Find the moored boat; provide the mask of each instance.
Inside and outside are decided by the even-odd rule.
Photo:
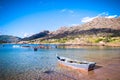
[[[13,48],[19,48],[21,46],[19,45],[13,45]]]
[[[69,58],[57,56],[58,61],[62,64],[66,66],[71,67],[75,69],[77,69],[89,71],[94,69],[96,63],[94,62],[83,61],[73,60]]]
[[[39,49],[36,47],[34,47],[34,51],[37,51]]]
[[[26,45],[21,46],[25,48],[30,48],[32,46]]]

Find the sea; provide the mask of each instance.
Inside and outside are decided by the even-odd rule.
[[[39,49],[36,51],[35,52],[33,47],[39,46],[39,44],[0,44],[0,80],[120,80],[120,47],[107,47],[99,46],[100,47],[91,46],[87,47],[81,46],[81,48],[76,48],[78,49],[72,48],[69,49],[65,48],[58,48],[54,47],[57,45],[45,44],[43,45],[47,46],[45,45],[53,47],[49,49]],[[88,72],[84,72],[72,69],[68,67],[62,65],[58,63],[56,56],[57,55],[62,56],[77,60],[88,61],[96,62],[96,66],[94,70]],[[22,47],[24,46],[31,46],[29,47]]]

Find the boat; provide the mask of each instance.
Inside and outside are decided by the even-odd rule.
[[[22,46],[22,47],[26,48],[30,48],[32,46],[26,45]]]
[[[13,48],[19,48],[21,46],[17,45],[13,45]]]
[[[96,63],[94,62],[83,61],[73,60],[69,58],[57,56],[58,62],[63,65],[70,67],[74,69],[76,69],[88,71],[94,70],[95,66]]]
[[[37,51],[39,49],[36,47],[34,47],[34,51]]]

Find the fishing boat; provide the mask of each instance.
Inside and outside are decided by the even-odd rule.
[[[72,68],[75,69],[83,70],[88,71],[94,70],[95,64],[97,63],[93,62],[83,61],[73,60],[69,58],[57,56],[58,62],[64,65]]]

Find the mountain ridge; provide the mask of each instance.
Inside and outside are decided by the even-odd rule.
[[[55,31],[49,32],[44,36],[36,39],[31,39],[30,41],[28,37],[29,44],[30,43],[54,43],[58,42],[57,43],[61,42],[59,43],[65,43],[71,41],[73,38],[73,42],[75,42],[75,39],[78,38],[80,43],[82,39],[84,43],[85,40],[85,43],[90,42],[90,43],[92,42],[99,42],[103,40],[103,41],[108,42],[112,41],[110,37],[116,37],[120,37],[120,17],[114,18],[96,17],[98,18],[96,18],[89,22],[79,25],[75,26],[67,27],[66,26],[62,27]],[[116,39],[117,38],[113,39],[119,41],[119,39],[118,38]],[[86,39],[90,38],[92,41]],[[92,38],[96,40],[94,41],[92,39]],[[102,36],[102,40],[101,38]]]
[[[0,35],[0,43],[13,43],[17,42],[21,40],[21,38],[15,36],[9,35]]]
[[[32,34],[34,35],[28,37],[22,38],[22,41],[31,40],[43,37],[47,35],[48,35],[49,31],[47,30],[45,30],[36,34]]]
[[[59,29],[50,33],[49,32],[48,38],[50,38],[52,36],[58,36],[59,35],[60,37],[60,33],[62,35],[66,35],[75,34],[75,35],[80,33],[81,35],[82,31],[84,34],[86,32],[88,35],[91,30],[94,34],[94,30],[96,33],[95,29],[96,30],[100,32],[99,30],[102,30],[101,33],[102,33],[102,31],[106,30],[106,31],[111,33],[111,32],[115,33],[113,32],[116,31],[118,32],[120,29],[120,17],[118,18],[113,18],[107,19],[109,18],[98,17],[100,18],[96,18],[89,22],[81,25],[69,27],[62,27]],[[90,31],[88,33],[85,31]],[[105,29],[103,30],[101,29]]]
[[[91,35],[101,37],[101,36],[103,37],[107,36],[111,36],[115,37],[120,36],[120,17],[114,18],[96,17],[98,18],[96,18],[89,22],[76,26],[66,27],[67,26],[62,27],[55,31],[49,32],[48,30],[48,32],[45,36],[39,37],[35,38],[37,39],[32,38],[34,39],[29,39],[29,38],[28,36],[28,41],[31,40],[36,40],[36,39],[40,41],[52,39],[59,39],[67,37],[71,38],[76,37],[80,35],[81,36],[89,36]],[[37,35],[39,34],[35,34],[33,35]],[[42,33],[41,31],[40,33]]]

